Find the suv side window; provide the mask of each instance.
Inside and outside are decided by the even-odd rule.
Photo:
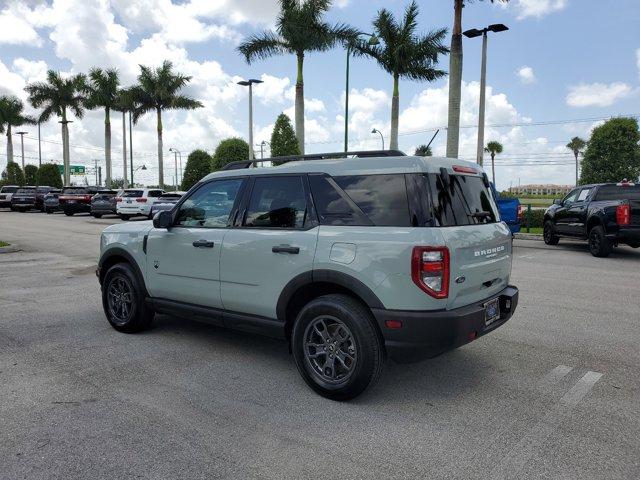
[[[214,181],[203,184],[182,203],[178,211],[174,225],[179,226],[193,228],[223,228],[227,226],[228,219],[241,186],[244,179],[238,178],[236,179],[227,179]]]
[[[354,175],[334,177],[336,183],[340,186],[371,221],[376,226],[392,226],[403,227],[412,225],[410,218],[407,194],[407,188],[404,174],[382,174],[378,175]]]
[[[256,176],[248,207],[244,226],[249,227],[274,228],[303,228],[307,214],[307,205],[304,187],[300,176]]]
[[[316,209],[319,217],[319,221],[321,225],[333,225],[370,226],[372,223],[354,202],[337,185],[334,179],[328,176],[315,174],[308,177]]]

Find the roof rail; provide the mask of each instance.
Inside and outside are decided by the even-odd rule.
[[[282,164],[294,161],[320,160],[345,158],[350,156],[363,158],[366,157],[385,157],[406,156],[405,153],[399,150],[372,150],[368,151],[335,152],[331,153],[321,153],[301,155],[292,155],[288,156],[274,157],[263,159],[246,160],[227,163],[221,170],[232,170],[248,168],[255,164],[269,162],[278,162],[278,164]]]

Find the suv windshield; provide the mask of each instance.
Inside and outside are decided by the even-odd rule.
[[[499,221],[497,210],[494,200],[482,177],[465,175],[449,175],[449,182],[447,186],[441,174],[425,174],[428,183],[431,198],[433,218],[438,226],[453,226],[492,223]]]
[[[18,187],[10,186],[5,186],[1,188],[0,189],[0,193],[15,193],[19,189]]]
[[[125,197],[142,197],[143,195],[143,190],[128,190],[124,192],[122,196]]]

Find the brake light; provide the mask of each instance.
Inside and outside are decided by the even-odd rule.
[[[477,174],[478,170],[472,167],[466,166],[461,166],[455,165],[452,167],[455,172],[462,173]]]
[[[136,202],[141,203],[145,203],[147,202],[147,198],[136,198]]]
[[[520,204],[519,206],[518,204],[517,216],[519,220],[522,220],[524,216],[524,206]]]
[[[625,226],[630,225],[631,216],[630,213],[630,204],[622,204],[617,206],[616,211],[616,221],[619,226]]]
[[[423,291],[433,297],[441,299],[448,297],[449,289],[450,261],[449,250],[445,247],[414,247],[412,253],[412,262],[411,269],[413,282]]]
[[[122,197],[115,197],[115,202],[118,203],[122,201]]]

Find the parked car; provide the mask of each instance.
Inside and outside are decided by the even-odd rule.
[[[177,204],[184,194],[186,192],[173,192],[171,193],[164,193],[156,202],[152,204],[149,216],[150,220],[154,217],[157,212],[161,211],[170,210]]]
[[[587,240],[591,254],[597,257],[607,257],[614,247],[623,244],[636,248],[640,247],[640,185],[625,181],[615,184],[596,184],[579,186],[570,192],[561,200],[557,200],[545,211],[543,235],[545,243],[549,245],[557,245],[561,237],[575,238]]]
[[[498,328],[512,316],[518,303],[518,289],[509,284],[512,259],[512,235],[499,217],[487,177],[475,163],[434,157],[408,157],[397,151],[355,153],[356,158],[321,160],[322,155],[288,157],[280,167],[246,168],[260,161],[237,162],[205,177],[181,199],[173,210],[160,212],[151,223],[107,226],[100,239],[101,253],[97,270],[106,317],[115,330],[132,333],[148,328],[156,312],[209,321],[218,325],[288,340],[298,371],[309,386],[324,397],[344,401],[360,394],[378,379],[385,355],[401,363],[432,357],[469,342]]]
[[[21,187],[13,185],[5,185],[0,188],[0,208],[11,208],[11,199],[13,194],[17,192],[17,191]]]
[[[11,201],[11,209],[15,211],[20,211],[24,212],[33,209],[44,211],[44,196],[54,188],[47,186],[28,186],[19,188],[13,195]]]
[[[505,222],[509,228],[512,234],[518,233],[521,228],[521,224],[523,213],[522,207],[518,198],[501,197],[492,182],[491,187],[497,204],[501,220]]]
[[[59,196],[62,190],[56,189],[46,194],[43,199],[43,211],[48,214],[51,214],[57,211],[60,211]]]
[[[121,219],[125,221],[134,216],[141,216],[150,217],[151,206],[166,192],[160,189],[137,188],[125,189],[121,197],[122,199],[117,205],[116,210]]]
[[[72,186],[70,187],[64,187],[59,198],[60,207],[67,216],[72,216],[76,213],[91,213],[91,199],[98,191],[98,187],[84,186]]]
[[[113,214],[117,214],[116,209],[116,201],[122,195],[123,190],[118,191],[114,190],[104,189],[105,190],[100,190],[91,198],[91,213],[93,217],[100,218],[104,215]]]

